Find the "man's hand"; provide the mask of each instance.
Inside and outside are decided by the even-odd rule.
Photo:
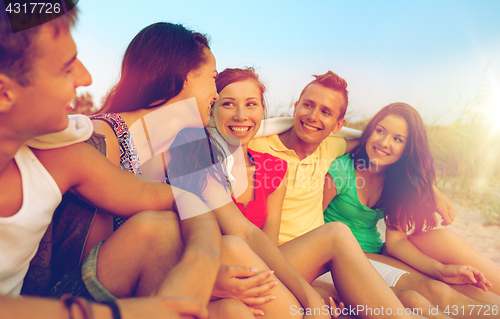
[[[222,266],[219,271],[212,294],[212,300],[227,298],[239,299],[247,305],[254,315],[259,315],[263,314],[262,310],[254,308],[269,302],[276,297],[267,293],[278,283],[274,280],[266,281],[274,272],[269,270],[257,273],[257,269],[243,266]]]

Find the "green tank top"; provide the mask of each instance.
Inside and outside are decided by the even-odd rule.
[[[383,245],[381,238],[376,226],[378,220],[384,217],[383,210],[379,209],[374,210],[360,203],[357,192],[356,183],[356,174],[354,166],[349,154],[345,154],[332,162],[329,169],[329,173],[332,177],[335,183],[337,190],[337,196],[333,199],[324,212],[324,218],[325,222],[331,222],[338,221],[348,225],[364,251],[372,253],[379,253]]]

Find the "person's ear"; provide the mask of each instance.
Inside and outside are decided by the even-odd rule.
[[[333,134],[335,134],[339,132],[342,127],[343,127],[345,123],[345,119],[343,118],[339,120],[338,120],[332,131]]]
[[[5,113],[9,112],[12,108],[14,104],[16,99],[16,95],[13,89],[14,84],[18,84],[14,80],[4,74],[0,74],[0,113]]]
[[[294,115],[297,109],[299,104],[299,101],[296,101],[294,104],[294,109],[293,113]]]

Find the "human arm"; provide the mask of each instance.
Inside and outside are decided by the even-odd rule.
[[[115,166],[119,167],[121,166],[120,161],[120,147],[117,139],[113,131],[109,125],[105,122],[101,120],[92,120],[93,128],[96,133],[104,135],[106,143],[106,156]]]
[[[190,316],[195,318],[202,319],[207,318],[207,312],[200,302],[192,299],[175,297],[171,298],[161,297],[151,297],[149,298],[119,299],[116,303],[119,308],[122,319],[180,319],[182,315]],[[18,298],[0,295],[0,309],[2,309],[2,318],[7,319],[29,318],[36,319],[66,319],[70,317],[68,309],[58,300],[28,297]],[[108,306],[91,302],[91,307],[94,319],[113,319],[111,310]],[[77,304],[71,305],[71,318],[78,319],[84,319],[83,315]]]
[[[442,217],[443,221],[441,224],[444,226],[449,225],[454,221],[455,217],[455,213],[453,205],[451,201],[434,185],[433,184],[433,189],[435,194],[436,202],[436,210],[438,214]]]
[[[471,266],[465,265],[449,265],[443,264],[421,252],[408,238],[407,234],[400,230],[393,230],[386,227],[386,245],[388,253],[394,257],[404,262],[423,273],[447,283],[454,284],[472,284],[486,291],[488,286],[492,286],[481,272]]]
[[[325,211],[328,206],[333,199],[337,194],[337,190],[333,177],[329,174],[331,173],[327,173],[325,177],[325,181],[323,195],[323,211]]]
[[[267,201],[267,205],[268,215],[265,223],[262,230],[273,242],[278,247],[278,242],[282,208],[286,191],[286,183],[288,175],[288,171],[284,176],[279,186],[268,196]]]
[[[359,138],[355,138],[351,139],[345,139],[346,143],[346,149],[345,154],[350,153],[359,143]]]
[[[173,187],[162,183],[151,183],[138,180],[134,174],[124,171],[115,166],[100,153],[91,146],[85,143],[80,143],[66,147],[49,150],[32,150],[58,185],[62,194],[68,191],[72,192],[82,197],[97,207],[102,208],[118,216],[129,217],[140,211],[149,210],[176,210],[175,199],[187,204],[191,203],[195,209],[203,208],[208,211],[205,205],[194,195],[187,193],[174,199]]]

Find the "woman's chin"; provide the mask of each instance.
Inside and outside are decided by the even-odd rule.
[[[229,146],[237,147],[241,144],[239,139],[236,137],[232,135],[222,135],[222,136],[226,142],[227,142]]]

